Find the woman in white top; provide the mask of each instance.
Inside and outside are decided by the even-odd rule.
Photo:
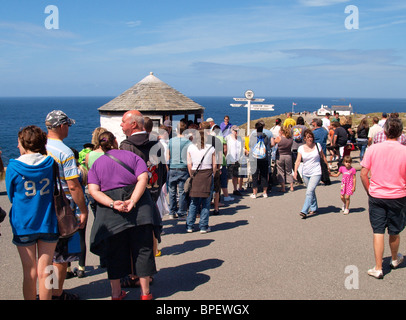
[[[216,172],[216,165],[215,150],[210,143],[209,136],[203,129],[199,129],[199,131],[194,135],[193,142],[187,149],[187,160],[188,170],[191,178],[198,167],[198,173],[193,178],[192,187],[189,193],[191,200],[189,208],[189,211],[186,222],[187,228],[187,232],[193,232],[193,226],[195,222],[197,214],[201,206],[199,225],[201,234],[210,231],[209,226],[209,214],[211,198],[211,195],[213,191],[213,177]]]
[[[327,163],[327,160],[322,151],[321,144],[314,144],[314,136],[311,130],[307,129],[304,133],[305,144],[301,145],[298,150],[298,155],[295,163],[294,176],[296,180],[299,167],[303,161],[300,171],[302,177],[307,187],[306,192],[306,198],[302,209],[300,213],[301,219],[306,219],[310,215],[314,214],[318,208],[315,190],[321,179],[321,174],[322,176],[320,161],[321,159]]]

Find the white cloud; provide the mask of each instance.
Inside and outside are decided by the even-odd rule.
[[[141,25],[141,21],[137,20],[138,21],[130,21],[126,22],[126,25],[131,28],[137,27]]]
[[[325,38],[331,31],[331,21],[318,16],[304,16],[294,8],[278,7],[254,7],[241,12],[206,14],[177,19],[156,25],[153,29],[149,29],[147,34],[135,34],[134,39],[134,45],[115,49],[114,53],[126,55],[154,55],[163,54],[167,55],[192,53],[197,54],[201,52],[205,54],[221,56],[234,55],[244,52],[252,52],[258,56],[258,51],[265,52],[269,46],[274,48],[276,44],[283,43],[288,47],[292,47],[295,42],[305,42],[310,38]],[[253,47],[262,48],[259,50]]]

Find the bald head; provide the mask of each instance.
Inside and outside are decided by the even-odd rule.
[[[144,129],[144,119],[141,113],[137,110],[129,110],[123,115],[122,120],[121,126],[124,134],[127,136],[131,136],[133,133],[143,131]]]
[[[134,116],[132,117],[139,116],[143,117],[143,115],[138,110],[130,110],[124,113],[124,117],[129,116]]]

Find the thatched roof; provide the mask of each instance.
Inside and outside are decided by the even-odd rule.
[[[150,113],[182,114],[200,114],[204,112],[204,107],[195,102],[182,94],[150,73],[150,74],[135,85],[124,92],[120,95],[98,109],[100,113],[107,112],[118,112],[120,113],[135,109],[145,114]]]

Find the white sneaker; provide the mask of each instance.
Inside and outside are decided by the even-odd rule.
[[[211,231],[210,227],[206,228],[208,229],[204,229],[200,230],[200,233],[203,234],[207,233]]]
[[[397,255],[397,259],[395,261],[393,260],[391,261],[390,266],[393,269],[395,269],[403,262],[404,258],[402,254],[398,253]]]
[[[251,194],[250,197],[251,198],[255,199],[257,196],[255,194]]]
[[[376,270],[375,267],[373,268],[368,270],[368,275],[369,275],[377,279],[383,279],[383,271],[381,270]]]
[[[341,209],[341,211],[343,211],[344,213],[345,209],[345,206],[343,205]]]
[[[344,215],[348,215],[349,213],[349,209],[345,209],[344,211]]]
[[[263,196],[264,198],[268,198],[268,197],[267,193],[264,193]]]
[[[225,197],[222,199],[225,201],[232,201],[235,199],[233,197],[229,196]]]

